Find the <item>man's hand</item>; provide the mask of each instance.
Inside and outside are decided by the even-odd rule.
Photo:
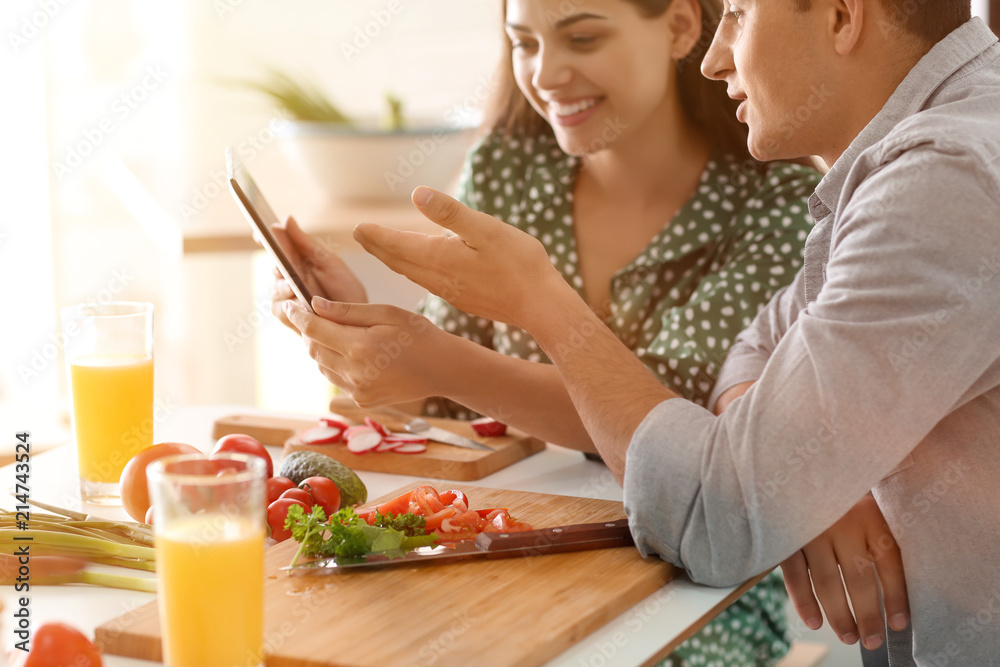
[[[884,639],[884,624],[879,602],[878,580],[881,584],[885,616],[893,630],[903,630],[909,622],[908,600],[900,550],[874,498],[869,493],[834,525],[781,564],[787,590],[797,612],[809,628],[818,629],[822,624],[821,604],[833,629],[844,643],[853,644],[861,638],[865,647],[871,650],[879,647]],[[853,616],[847,600],[848,595],[854,611]]]
[[[458,236],[431,235],[393,230],[372,224],[360,224],[355,230],[355,237],[363,247],[393,270],[404,275],[458,308],[473,314],[523,327],[533,312],[554,301],[562,291],[576,295],[552,265],[542,244],[535,238],[491,216],[469,209],[447,195],[421,186],[413,192],[413,202],[426,218],[453,232]]]
[[[290,216],[283,226],[273,226],[272,232],[293,263],[303,269],[302,279],[312,294],[338,301],[353,303],[363,303],[367,301],[366,290],[361,282],[340,257],[319,243],[301,229]],[[284,313],[284,301],[295,300],[296,296],[279,271],[274,268],[275,281],[272,288],[271,303],[271,313],[288,327],[295,329]]]
[[[414,191],[413,202],[428,219],[458,234],[450,237],[396,231],[369,224],[358,225],[354,237],[369,251],[393,270],[404,275],[463,310],[490,319],[516,325],[528,331],[557,366],[579,416],[606,464],[619,481],[623,479],[626,451],[633,433],[646,415],[661,401],[675,398],[598,317],[552,265],[543,245],[536,239],[499,220],[463,206],[442,193],[422,187]]]

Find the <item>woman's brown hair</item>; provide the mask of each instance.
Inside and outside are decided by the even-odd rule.
[[[748,128],[736,119],[737,102],[728,97],[726,82],[706,79],[700,72],[702,60],[710,45],[721,15],[721,4],[716,0],[698,0],[702,16],[701,36],[689,54],[678,63],[678,87],[682,104],[687,114],[703,131],[719,152],[731,154],[740,161],[754,161],[747,147]],[[496,92],[486,118],[485,128],[507,135],[536,136],[552,133],[551,127],[531,106],[516,84],[512,63],[511,40],[504,38],[504,56],[499,67]],[[636,6],[643,15],[650,18],[661,16],[668,8],[672,0],[622,0]],[[504,21],[506,17],[506,1],[502,0]]]

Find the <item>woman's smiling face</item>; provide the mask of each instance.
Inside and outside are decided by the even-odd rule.
[[[653,19],[642,15],[633,3],[619,0],[507,0],[505,29],[512,46],[512,64],[518,87],[536,111],[552,126],[557,140],[565,152],[580,156],[594,153],[647,131],[666,118],[665,114],[674,103],[676,66],[672,51],[675,47],[670,26],[670,10]]]

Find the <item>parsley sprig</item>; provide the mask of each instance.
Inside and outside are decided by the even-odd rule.
[[[416,547],[435,545],[438,536],[426,533],[424,517],[412,514],[397,515],[376,513],[374,525],[370,525],[349,507],[341,509],[328,518],[318,505],[307,515],[300,506],[292,505],[286,517],[285,527],[291,531],[293,538],[301,544],[290,565],[295,565],[301,556],[314,557],[334,557],[343,562],[356,561],[373,552],[391,558],[402,556]]]

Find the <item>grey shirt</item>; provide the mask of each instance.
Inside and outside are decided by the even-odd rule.
[[[1000,665],[1000,44],[980,19],[974,19],[941,41],[914,67],[882,109],[826,175],[809,202],[816,224],[806,243],[803,268],[793,283],[775,298],[734,345],[710,401],[733,384],[756,379],[756,384],[720,417],[683,399],[666,400],[649,413],[634,434],[626,457],[624,504],[639,549],[684,567],[696,582],[729,586],[780,563],[839,519],[871,489],[902,549],[912,616],[912,658],[924,665]]]

